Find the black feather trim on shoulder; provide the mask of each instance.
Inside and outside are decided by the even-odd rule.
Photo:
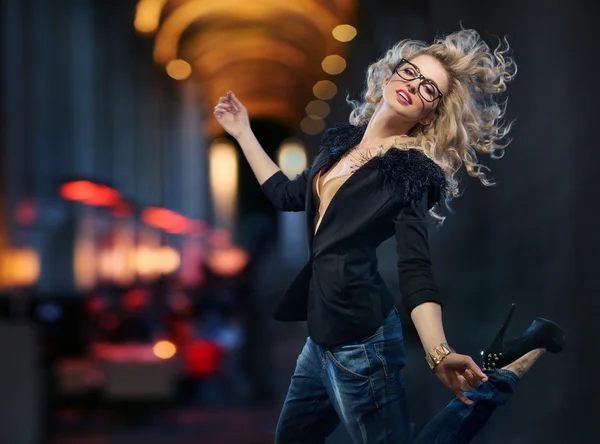
[[[376,155],[369,159],[365,159],[364,164],[358,169],[376,169],[383,186],[399,195],[403,193],[402,199],[404,203],[410,203],[422,196],[423,192],[428,191],[429,208],[440,202],[447,196],[447,181],[444,173],[440,166],[417,149],[411,149],[405,150],[392,147],[382,155]],[[327,149],[328,155],[327,168],[334,164],[346,152],[360,143],[364,134],[367,125],[358,127],[348,123],[341,123],[330,128],[324,133],[321,143],[321,149]]]
[[[447,196],[447,181],[444,173],[440,166],[417,149],[404,150],[392,147],[384,155],[373,158],[373,164],[379,171],[383,186],[389,187],[398,193],[403,192],[403,199],[404,203],[412,202],[421,197],[424,192],[428,191],[428,208],[433,207]]]
[[[321,149],[327,149],[332,156],[337,159],[349,149],[359,144],[366,130],[367,124],[360,127],[355,126],[349,123],[339,123],[334,126],[326,130],[322,138],[321,145]]]

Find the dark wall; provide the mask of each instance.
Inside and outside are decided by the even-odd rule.
[[[431,4],[431,28],[434,33],[447,33],[457,29],[461,20],[465,27],[478,29],[490,44],[497,42],[493,36],[507,35],[519,68],[517,78],[509,87],[509,118],[516,118],[512,142],[501,161],[486,161],[499,185],[487,189],[472,179],[464,180],[465,195],[454,204],[456,213],[433,235],[438,277],[450,302],[444,312],[449,335],[473,354],[490,341],[512,301],[519,304],[510,333],[519,334],[537,315],[557,321],[567,332],[566,350],[560,355],[544,357],[523,380],[511,403],[499,411],[477,442],[549,443],[588,442],[584,437],[592,437],[586,416],[598,411],[598,391],[583,381],[594,381],[590,369],[598,367],[598,357],[589,352],[594,336],[592,329],[598,312],[598,283],[594,278],[598,262],[595,254],[600,246],[598,215],[597,168],[600,158],[593,132],[596,125],[595,108],[597,69],[594,65],[597,39],[592,33],[596,14],[581,2],[453,1],[433,0]]]

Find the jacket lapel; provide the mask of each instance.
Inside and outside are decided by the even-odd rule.
[[[331,165],[331,161],[329,153],[327,150],[320,150],[320,151],[314,161],[313,166],[309,174],[308,179],[305,201],[306,201],[306,209],[305,207],[307,236],[309,247],[312,252],[312,247],[314,235],[314,219],[316,215],[313,188],[313,184],[315,176],[321,169],[325,168],[329,165]]]
[[[377,171],[377,176],[381,186],[400,196],[403,201],[407,203],[419,198],[424,192],[428,190],[428,209],[446,198],[448,185],[443,170],[434,162],[417,149],[403,150],[391,147],[384,155],[373,158],[363,168]],[[347,151],[360,143],[366,129],[366,125],[357,127],[349,123],[344,123],[333,126],[324,133],[319,150],[308,177],[306,197],[306,209],[307,237],[311,253],[314,237],[314,220],[315,214],[313,190],[314,177],[319,171],[331,168]]]
[[[314,160],[308,179],[306,197],[306,209],[307,237],[310,249],[312,250],[314,235],[314,222],[315,214],[313,188],[313,182],[316,175],[319,171],[323,170],[327,171],[340,159],[342,155],[361,141],[367,126],[357,127],[349,123],[342,123],[334,126],[326,131],[323,136],[318,153]]]

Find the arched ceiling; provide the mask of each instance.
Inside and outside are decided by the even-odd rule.
[[[312,88],[317,81],[330,78],[322,69],[321,63],[326,56],[334,54],[346,57],[346,43],[338,42],[331,33],[336,26],[355,22],[356,0],[138,0],[135,26],[141,33],[154,34],[154,61],[165,68],[170,61],[181,58],[192,66],[192,79],[196,84],[207,114],[206,129],[208,136],[215,136],[221,131],[210,115],[219,98],[230,89],[245,103],[251,116],[273,119],[292,129],[296,128],[305,115],[305,106],[314,99]]]

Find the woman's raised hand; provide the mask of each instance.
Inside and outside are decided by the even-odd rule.
[[[219,102],[214,109],[214,114],[218,122],[225,131],[233,137],[237,139],[242,135],[244,131],[250,127],[247,110],[238,98],[234,95],[232,91],[228,91],[226,96],[220,97]]]

